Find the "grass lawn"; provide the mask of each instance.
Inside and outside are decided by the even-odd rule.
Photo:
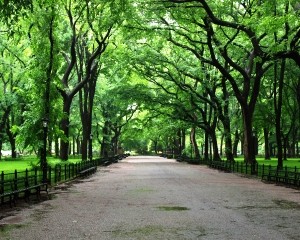
[[[28,169],[32,168],[31,164],[30,166],[31,160],[27,159],[23,159],[17,158],[19,159],[15,159],[5,158],[7,159],[2,159],[0,162],[0,172],[4,171],[5,173],[14,171],[16,169],[19,171],[25,170],[27,167]]]
[[[283,166],[290,167],[295,167],[300,168],[300,158],[289,158],[288,160],[284,160],[283,162]],[[257,157],[256,159],[259,165],[266,165],[277,166],[277,158],[271,158],[271,160],[266,160],[262,157]],[[234,159],[237,161],[244,161],[244,159],[243,157],[239,157]]]
[[[27,157],[23,157],[15,159],[9,158],[3,158],[0,162],[0,174],[3,170],[6,173],[13,172],[16,170],[20,171],[24,171],[27,167],[28,170],[36,166],[38,166],[40,159],[34,156],[29,156]],[[67,161],[61,161],[60,159],[52,157],[47,157],[47,161],[49,165],[53,167],[57,164],[62,164],[75,163],[81,161],[81,158],[71,158]]]

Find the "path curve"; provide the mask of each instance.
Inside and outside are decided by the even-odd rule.
[[[47,240],[66,239],[104,239],[144,239],[173,239],[229,239],[272,239],[276,240],[299,239],[300,211],[300,191],[294,189],[263,183],[257,179],[246,178],[235,174],[225,173],[210,169],[206,166],[192,165],[158,157],[132,156],[110,166],[98,168],[97,173],[86,179],[73,181],[72,183],[61,185],[57,188],[52,190],[51,199],[15,212],[12,216],[8,216],[0,220],[0,239],[25,240],[43,239]]]

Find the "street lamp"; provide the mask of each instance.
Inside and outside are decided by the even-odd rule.
[[[42,179],[43,183],[47,183],[47,158],[46,160],[47,152],[47,140],[48,124],[48,120],[49,119],[45,118],[42,120],[43,130],[43,147],[41,155],[41,162],[42,172],[43,174]]]
[[[89,158],[91,161],[93,156],[92,155],[92,144],[93,134],[90,134],[89,145]]]

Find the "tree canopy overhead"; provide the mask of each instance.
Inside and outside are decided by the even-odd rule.
[[[258,150],[266,156],[278,155],[278,166],[282,168],[282,158],[299,155],[300,115],[300,80],[299,76],[300,52],[300,3],[296,0],[259,1],[255,0],[240,1],[230,0],[215,1],[195,0],[143,1],[117,0],[113,1],[93,0],[25,1],[4,1],[0,3],[0,71],[2,95],[0,99],[0,148],[8,148],[14,151],[34,151],[38,153],[42,143],[42,119],[46,117],[49,121],[47,141],[49,154],[55,154],[66,160],[71,150],[82,155],[83,160],[88,158],[89,146],[97,147],[102,156],[117,154],[125,146],[139,150],[169,151],[177,155],[190,153],[198,158],[209,159],[209,151],[215,161],[225,155],[228,161],[232,161],[239,150],[245,156],[245,161],[254,165]]]

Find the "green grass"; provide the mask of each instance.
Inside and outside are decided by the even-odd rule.
[[[283,162],[283,166],[286,167],[295,167],[300,168],[300,158],[289,158],[288,160],[284,160]],[[271,158],[271,160],[266,160],[262,157],[257,157],[256,159],[259,165],[266,165],[277,166],[278,160],[277,162],[277,158]],[[242,162],[244,161],[244,159],[243,157],[239,157],[234,159],[237,161]]]
[[[26,169],[27,167],[28,171],[34,167],[39,165],[39,158],[38,158],[34,156],[29,156],[27,157],[23,157],[15,159],[9,158],[3,158],[0,162],[0,172],[4,171],[5,173],[14,172],[15,170],[22,171]],[[52,157],[47,157],[47,163],[52,167],[53,167],[57,164],[64,164],[80,162],[82,158],[72,158],[67,161],[61,161],[60,159]]]

